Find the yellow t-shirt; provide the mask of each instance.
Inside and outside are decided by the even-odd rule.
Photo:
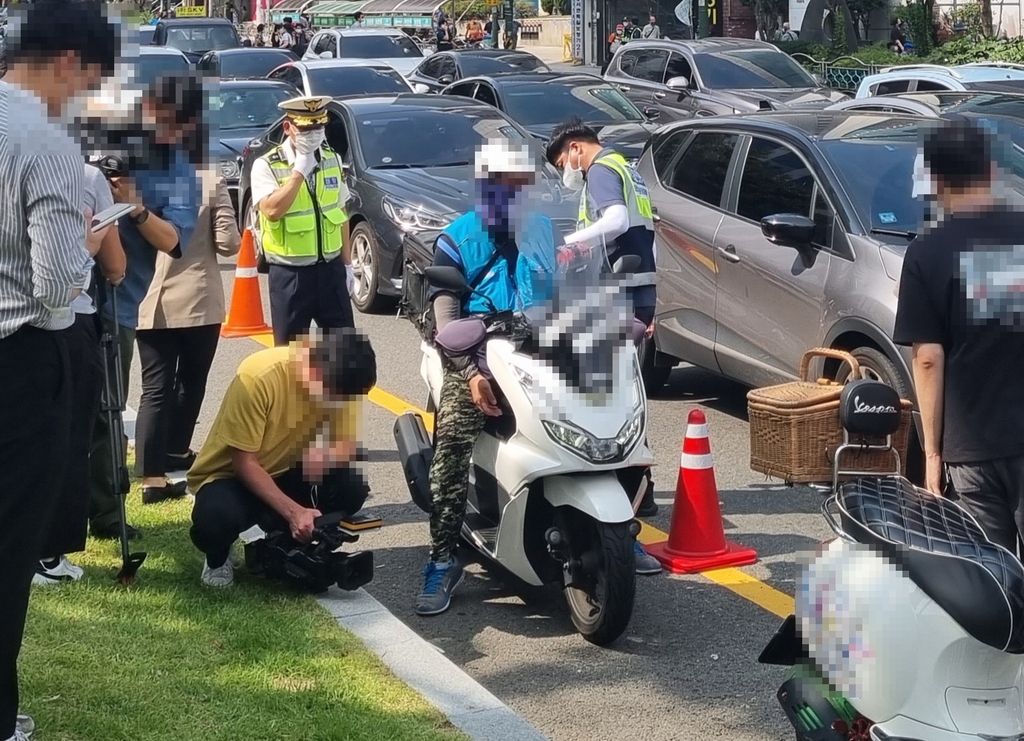
[[[299,464],[303,454],[324,427],[329,425],[331,442],[357,439],[363,406],[362,398],[337,407],[323,405],[309,395],[297,376],[296,345],[261,350],[242,361],[226,393],[210,433],[188,475],[188,486],[194,494],[208,482],[233,477],[231,449],[255,453],[262,468],[274,478]]]

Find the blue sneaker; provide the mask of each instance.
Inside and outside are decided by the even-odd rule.
[[[424,589],[417,599],[416,608],[416,613],[421,616],[431,616],[441,614],[449,608],[452,594],[462,581],[464,577],[464,571],[458,561],[453,559],[449,564],[440,564],[430,561],[424,569]]]
[[[658,560],[646,552],[639,542],[634,541],[635,567],[636,575],[652,575],[661,573],[662,567]]]

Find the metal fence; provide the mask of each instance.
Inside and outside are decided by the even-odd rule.
[[[819,75],[827,86],[837,89],[855,91],[864,77],[878,73],[883,67],[879,65],[868,64],[853,56],[844,56],[828,62],[814,59],[807,54],[799,53],[793,53],[792,57],[810,71]]]

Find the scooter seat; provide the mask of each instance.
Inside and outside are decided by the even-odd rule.
[[[917,488],[904,477],[860,478],[844,483],[834,498],[839,508],[842,529],[857,541],[874,548],[904,570],[908,577],[972,636],[985,644],[1009,653],[1024,653],[1024,567],[1014,554],[991,542],[973,516],[957,503]]]

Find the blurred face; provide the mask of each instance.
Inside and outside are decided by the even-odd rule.
[[[178,124],[177,119],[177,112],[173,106],[162,106],[146,96],[142,103],[143,122],[154,130],[156,142],[162,145],[174,145],[180,143],[195,127],[195,123]]]
[[[655,16],[650,16],[649,21],[650,24],[653,25],[656,23],[656,19]]]

